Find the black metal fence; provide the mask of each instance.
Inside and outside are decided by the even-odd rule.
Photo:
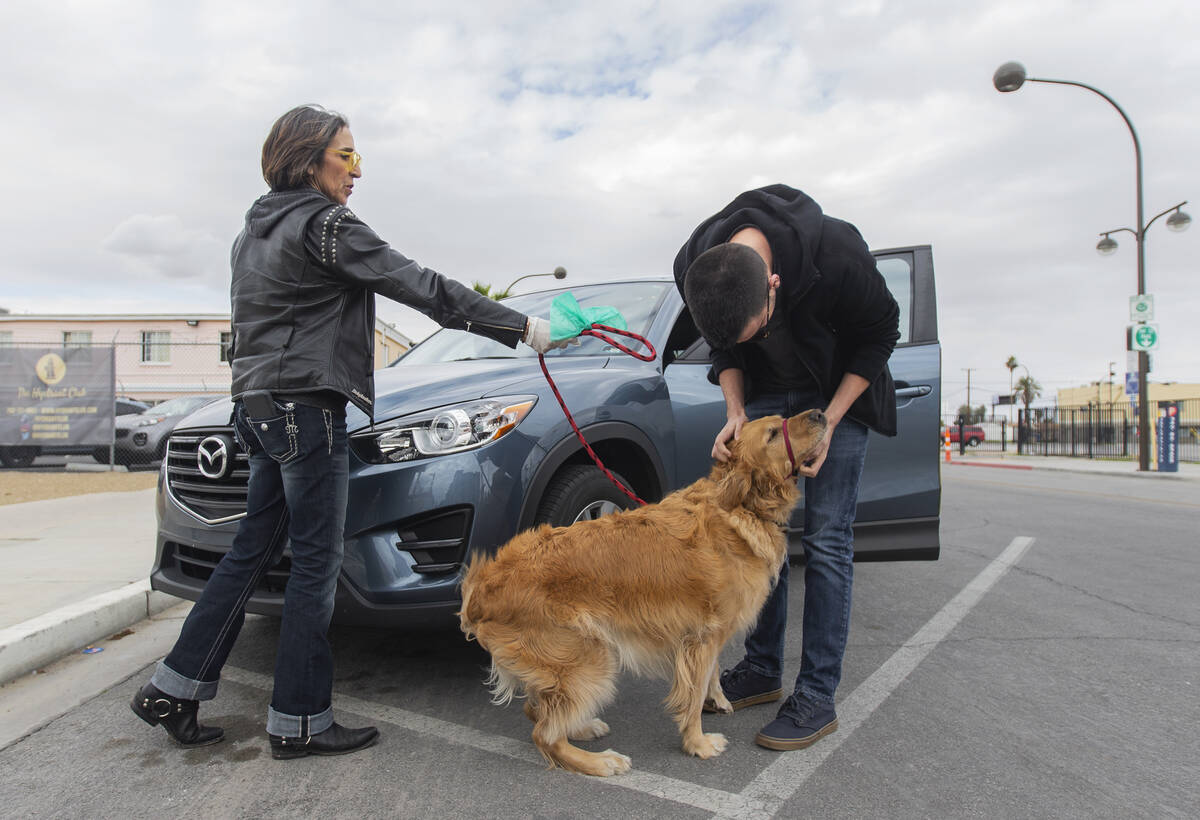
[[[948,432],[952,449],[963,452],[1010,452],[1015,454],[1107,459],[1136,459],[1138,455],[1138,436],[1136,408],[1125,404],[1093,403],[1089,405],[1015,409],[1015,419],[995,416],[960,425],[957,418],[944,419],[938,443],[944,443]],[[1183,462],[1200,462],[1200,399],[1182,399],[1172,402],[1178,406],[1178,459]],[[1151,402],[1151,435],[1155,436],[1158,402]]]

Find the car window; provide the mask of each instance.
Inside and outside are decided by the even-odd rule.
[[[581,286],[512,297],[504,300],[504,304],[527,315],[549,318],[553,299],[564,292],[571,291],[582,308],[606,306],[614,307],[621,313],[630,331],[644,335],[659,307],[669,282],[620,282]],[[519,345],[515,350],[495,341],[461,330],[441,329],[414,347],[396,361],[393,366],[416,365],[466,360],[504,358],[534,358],[538,354],[526,345]],[[579,345],[570,345],[565,350],[553,351],[547,356],[606,354],[612,350],[607,343],[594,337],[581,337]],[[615,337],[619,341],[626,341],[621,337]]]
[[[912,276],[912,268],[909,260],[902,256],[877,257],[877,268],[884,278],[890,291],[897,302],[900,310],[899,328],[901,336],[896,344],[905,344],[911,339]]]
[[[189,413],[205,405],[214,400],[213,396],[191,396],[189,397],[179,397],[167,400],[148,409],[145,414],[166,416],[181,415]]]

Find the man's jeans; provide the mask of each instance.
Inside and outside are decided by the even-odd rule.
[[[816,477],[804,479],[804,528],[802,543],[806,562],[801,665],[794,690],[815,702],[832,703],[841,675],[842,662],[849,629],[853,567],[853,525],[868,436],[867,427],[844,417],[834,432],[826,459]],[[761,611],[756,627],[745,639],[746,659],[753,671],[772,677],[782,677],[789,574],[789,564],[785,559],[778,582]],[[807,393],[794,392],[760,395],[746,406],[747,416],[752,419],[774,414],[789,417],[809,408],[826,406],[824,401]]]
[[[277,416],[269,419],[249,419],[240,400],[235,406],[235,434],[251,456],[246,518],[242,519],[229,552],[220,561],[187,618],[177,643],[155,672],[151,683],[174,698],[205,700],[215,697],[221,670],[243,625],[245,604],[266,571],[278,562],[286,545],[291,542],[291,569],[285,592],[271,706],[268,711],[267,732],[292,737],[320,733],[332,724],[331,698],[333,666],[327,635],[343,553],[343,533],[346,513],[348,464],[345,414],[294,403],[276,403]]]

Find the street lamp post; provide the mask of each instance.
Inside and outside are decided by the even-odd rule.
[[[510,293],[516,283],[526,278],[541,276],[552,276],[559,280],[564,279],[567,275],[566,269],[562,266],[557,266],[552,272],[546,273],[539,273],[527,274],[519,277],[511,283],[504,289],[504,293]]]
[[[1000,66],[993,75],[994,87],[1001,92],[1017,91],[1025,82],[1034,82],[1078,86],[1099,95],[1115,108],[1128,126],[1134,143],[1136,163],[1136,188],[1137,230],[1126,228],[1105,232],[1097,249],[1105,255],[1116,250],[1116,242],[1107,234],[1124,230],[1134,234],[1137,248],[1137,296],[1145,294],[1144,240],[1146,231],[1151,223],[1144,223],[1142,157],[1139,139],[1131,121],[1123,109],[1109,96],[1093,86],[1073,81],[1028,77],[1023,65],[1017,62],[1009,62]],[[1139,471],[1149,471],[1149,405],[1147,391],[1148,354],[1142,349],[1138,354],[1139,417],[1138,422],[1139,450]],[[1154,219],[1173,210],[1176,214],[1168,219],[1168,226],[1175,230],[1183,230],[1190,222],[1190,217],[1178,210],[1185,202],[1158,215]]]

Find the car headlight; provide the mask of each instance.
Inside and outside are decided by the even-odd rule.
[[[354,433],[350,439],[351,447],[359,458],[370,463],[397,463],[438,456],[477,448],[503,437],[517,427],[537,403],[536,396],[516,396],[473,401],[438,408],[386,422]]]
[[[165,417],[160,417],[154,416],[152,417],[144,417],[137,419],[132,422],[131,426],[136,427],[153,426],[163,421]]]

